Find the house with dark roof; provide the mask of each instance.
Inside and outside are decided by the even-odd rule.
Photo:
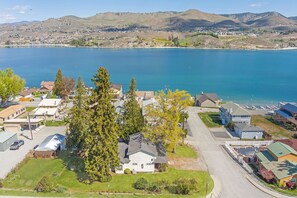
[[[287,145],[280,142],[276,142],[269,145],[266,150],[256,153],[256,166],[258,167],[258,171],[266,181],[270,182],[275,181],[281,186],[286,186],[290,182],[294,181],[296,184],[297,176],[297,153],[294,149]]]
[[[152,173],[158,170],[162,164],[166,164],[168,162],[165,149],[162,143],[154,143],[149,140],[141,133],[131,134],[128,141],[119,141],[118,145],[119,147],[120,166],[115,169],[115,172],[119,174],[123,174],[125,169],[130,169],[134,173],[141,173],[145,172],[148,173]]]
[[[251,121],[251,114],[246,110],[236,103],[230,102],[227,103],[222,105],[219,110],[220,110],[220,118],[223,124],[227,125],[229,122],[240,123],[245,123],[249,125]]]
[[[245,123],[236,123],[234,127],[234,130],[238,136],[242,139],[261,139],[263,136],[264,130],[261,128],[257,126],[253,126]]]
[[[196,106],[205,107],[218,107],[221,100],[220,100],[216,94],[212,93],[203,93],[201,94],[196,96],[195,99],[195,104]]]
[[[297,126],[297,106],[294,105],[290,103],[286,103],[288,104],[282,105],[280,109],[275,111],[274,115],[272,117],[274,120],[282,124],[288,124],[292,125],[296,130]]]

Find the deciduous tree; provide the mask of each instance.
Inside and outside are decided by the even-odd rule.
[[[176,147],[178,143],[185,135],[185,131],[179,125],[180,117],[187,107],[192,103],[190,95],[185,91],[181,91],[177,90],[173,92],[169,90],[167,94],[163,92],[159,92],[156,97],[157,101],[157,105],[153,106],[148,106],[146,110],[147,114],[146,115],[150,121],[150,123],[147,129],[148,134],[149,138],[155,141],[162,140],[163,144],[167,147],[168,150],[175,152]]]
[[[100,67],[97,73],[92,80],[94,83],[95,87],[90,100],[91,108],[91,114],[90,118],[89,131],[86,137],[86,150],[84,159],[86,172],[87,172],[89,176],[91,181],[100,181],[102,182],[111,180],[110,171],[110,167],[115,167],[119,165],[118,148],[118,128],[116,122],[116,112],[114,107],[111,102],[112,97],[109,90],[111,85],[109,76],[108,72],[104,67]]]
[[[0,92],[1,104],[2,106],[8,101],[19,94],[19,92],[23,90],[25,82],[20,76],[14,74],[13,70],[9,68],[8,68],[4,70],[5,71],[0,70]]]
[[[139,104],[136,99],[136,80],[133,78],[131,81],[129,90],[127,94],[126,95],[126,99],[123,106],[119,121],[120,121],[120,136],[125,139],[129,137],[129,135],[130,135],[134,133],[141,132],[144,126],[144,119],[142,114],[142,110]]]

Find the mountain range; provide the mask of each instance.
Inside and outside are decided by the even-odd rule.
[[[297,17],[286,17],[278,12],[254,13],[224,14],[212,14],[203,12],[196,10],[188,10],[183,12],[165,12],[143,13],[113,12],[99,13],[93,16],[85,18],[81,18],[76,16],[66,16],[59,18],[51,18],[45,21],[23,22],[0,25],[0,40],[2,44],[9,41],[14,44],[36,44],[40,43],[51,44],[65,44],[78,39],[84,39],[95,41],[96,45],[101,45],[106,46],[106,43],[116,43],[112,41],[121,40],[121,43],[126,37],[126,42],[135,44],[134,40],[130,40],[127,38],[144,39],[148,39],[150,44],[152,39],[159,35],[166,40],[172,34],[184,39],[197,32],[204,33],[218,34],[220,32],[224,32],[225,34],[240,35],[256,34],[261,36],[265,33],[270,33],[270,35],[279,34],[294,34],[297,30]]]

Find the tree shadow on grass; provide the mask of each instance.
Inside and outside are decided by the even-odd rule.
[[[208,115],[212,122],[218,125],[222,125],[222,123],[218,114],[210,114]]]
[[[66,151],[61,151],[58,156],[58,158],[63,160],[65,166],[68,170],[73,171],[75,172],[77,177],[78,181],[86,183],[88,183],[89,179],[89,178],[86,172],[85,173],[85,168],[83,159],[75,153],[74,152]]]

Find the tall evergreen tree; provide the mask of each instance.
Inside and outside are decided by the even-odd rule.
[[[125,139],[130,135],[134,133],[141,132],[144,126],[144,119],[142,114],[142,110],[139,104],[136,99],[136,80],[133,78],[131,81],[129,90],[127,94],[127,98],[123,106],[122,113],[120,116],[120,136]]]
[[[67,136],[67,138],[66,145],[68,149],[77,148],[77,151],[82,151],[84,148],[85,142],[85,138],[88,131],[88,129],[89,123],[88,123],[90,116],[89,117],[88,105],[87,101],[88,99],[85,88],[84,89],[84,84],[83,80],[79,77],[76,89],[76,94],[73,102],[73,106],[70,110],[69,115],[68,113],[69,130]]]
[[[110,92],[110,88],[111,84],[109,80],[110,78],[108,72],[104,67],[100,67],[97,73],[92,80],[94,82],[95,88],[92,94],[90,102],[91,112],[89,130],[86,137],[86,150],[84,159],[86,172],[87,172],[89,176],[91,181],[100,181],[102,182],[111,180],[110,171],[110,167],[115,167],[119,165],[118,148],[118,128],[116,122],[116,112],[114,107],[111,102],[112,98]]]
[[[64,89],[63,75],[61,69],[58,69],[57,74],[56,72],[56,77],[53,90],[53,93],[58,96],[62,96],[61,95]]]

